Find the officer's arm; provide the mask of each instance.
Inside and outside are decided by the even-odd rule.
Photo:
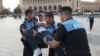
[[[49,41],[49,46],[53,48],[57,48],[55,47],[59,46],[60,42],[55,40],[51,41]]]
[[[22,29],[26,29],[26,28],[25,24],[21,24],[20,27],[20,32],[22,35],[23,36],[24,35]]]
[[[66,34],[66,30],[64,26],[62,24],[58,29],[56,33],[56,35],[53,41],[49,42],[49,44],[51,47],[56,48],[58,45],[59,47],[60,42],[61,43],[61,45],[64,40]]]
[[[37,30],[38,26],[38,19],[35,18],[35,24],[33,28],[35,30]]]

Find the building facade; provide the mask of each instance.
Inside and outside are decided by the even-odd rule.
[[[91,11],[95,11],[100,10],[100,0],[95,0],[97,1],[91,2],[81,1],[80,3],[79,10],[82,11],[88,10]]]
[[[75,3],[73,2],[77,0],[22,0],[20,1],[22,9],[24,12],[27,8],[31,8],[38,12],[41,11],[50,11],[57,12],[60,7],[63,6],[69,6],[73,8],[73,10],[77,5],[76,3],[76,6],[74,5]],[[75,7],[74,8],[74,6],[75,6]]]
[[[79,10],[77,11],[91,10],[98,10],[100,6],[99,7],[100,3],[98,2],[99,0],[94,1],[96,2],[86,2],[79,0],[20,0],[21,7],[23,12],[28,8],[32,8],[33,9],[37,12],[44,11],[45,12],[46,11],[50,11],[57,12],[60,7],[65,6],[69,6],[74,10],[72,11],[76,11]],[[97,7],[97,5],[98,5],[98,6]]]

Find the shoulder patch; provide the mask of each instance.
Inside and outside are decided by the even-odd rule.
[[[74,20],[75,19],[71,19],[67,21],[63,23],[62,23],[68,32],[71,31],[82,28],[84,28],[84,26],[80,23]]]

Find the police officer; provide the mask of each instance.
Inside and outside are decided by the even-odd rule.
[[[89,18],[90,30],[91,32],[94,22],[94,16],[92,12],[91,11],[91,16],[90,14]]]
[[[53,35],[54,35],[54,34],[58,28],[58,23],[54,21],[54,16],[52,12],[48,12],[45,14],[45,18],[48,26],[47,28],[49,32]],[[63,46],[60,46],[56,48],[49,48],[49,56],[56,56],[54,55],[59,56],[65,56],[64,49],[63,51]]]
[[[90,50],[88,44],[87,35],[85,29],[82,24],[81,24],[75,20],[72,16],[72,9],[69,7],[65,7],[67,6],[60,8],[59,13],[60,18],[61,16],[62,23],[59,27],[58,29],[54,40],[50,42],[49,43],[50,46],[56,48],[58,46],[60,45],[58,44],[64,44],[66,55],[67,56],[91,56]]]
[[[22,35],[22,39],[21,40],[24,46],[24,49],[23,56],[33,56],[33,50],[31,46],[31,43],[28,41],[31,41],[31,39],[26,39],[24,35],[24,31],[23,33],[22,28],[24,28],[32,30],[32,28],[34,28],[36,24],[37,20],[34,16],[34,11],[31,9],[27,9],[25,12],[25,18],[23,22],[20,27],[20,31]]]

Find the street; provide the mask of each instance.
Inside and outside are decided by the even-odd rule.
[[[19,29],[19,27],[23,19],[17,19],[19,18],[15,19],[12,17],[7,17],[3,19],[0,19],[0,56],[22,56],[23,50],[23,46],[20,40],[21,36]],[[100,21],[100,17],[95,17],[95,21],[94,24],[93,29],[90,33],[89,28],[89,22],[87,20],[88,17],[86,16],[74,16],[75,19],[82,23],[85,27],[88,35],[89,45],[91,50],[92,56],[100,56],[100,31],[99,27],[100,29],[100,23],[99,25]],[[47,49],[43,49],[42,52],[43,52],[43,56],[47,56],[48,52],[48,47]],[[55,15],[56,21],[60,21],[57,19],[60,17],[56,16]]]

